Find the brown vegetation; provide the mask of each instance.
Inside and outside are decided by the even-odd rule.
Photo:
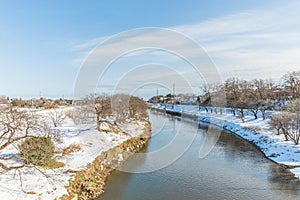
[[[16,145],[18,142],[27,138],[33,137],[32,131],[37,130],[40,128],[39,124],[37,120],[38,116],[32,112],[22,111],[12,107],[10,106],[0,109],[0,151],[11,145]],[[9,170],[23,167],[23,165],[15,166],[11,167],[7,166],[0,162],[0,167],[5,171]],[[11,155],[13,156],[2,158],[4,157],[0,157],[0,160],[8,160],[12,159],[16,157],[16,155]]]
[[[71,144],[71,145],[64,149],[63,148],[62,155],[68,155],[75,152],[81,151],[82,148],[81,147],[79,144]]]
[[[45,168],[54,168],[63,167],[64,165],[63,163],[53,160],[52,157],[54,156],[54,152],[55,148],[51,138],[45,137],[32,137],[30,138],[26,138],[19,146],[20,156],[19,156],[25,165],[41,166]]]
[[[116,168],[123,162],[119,160],[119,154],[121,154],[124,159],[123,161],[134,153],[139,151],[144,148],[149,139],[150,135],[150,127],[147,127],[142,135],[129,139],[121,144],[105,152],[100,155],[90,164],[84,169],[77,171],[73,171],[76,173],[75,178],[71,180],[70,184],[67,188],[68,192],[68,195],[64,195],[61,199],[65,200],[69,200],[75,197],[80,200],[94,199],[100,196],[104,192],[104,188],[105,182],[110,172]]]
[[[101,131],[101,124],[104,123],[115,126],[124,122],[129,119],[140,120],[146,120],[148,116],[147,111],[147,107],[145,102],[139,98],[123,94],[117,94],[112,96],[104,95],[96,96],[90,95],[83,99],[76,102],[77,108],[79,109],[75,111],[76,122],[77,121],[82,123],[85,120],[95,118],[97,126],[97,130]]]

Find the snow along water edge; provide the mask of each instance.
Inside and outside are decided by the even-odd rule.
[[[286,166],[294,175],[296,178],[300,179],[300,145],[296,145],[290,141],[285,141],[283,135],[277,135],[275,130],[271,129],[268,123],[268,119],[263,120],[261,115],[259,115],[258,119],[254,119],[254,118],[250,113],[246,111],[245,121],[243,124],[240,118],[234,117],[230,110],[231,109],[224,109],[223,114],[207,112],[203,109],[199,110],[199,106],[187,105],[179,105],[172,107],[167,107],[159,105],[150,105],[150,107],[157,109],[161,111],[168,111],[183,114],[194,117],[198,118],[199,121],[203,122],[210,123],[218,127],[228,131],[238,136],[254,145],[264,154],[266,158],[280,165]],[[272,113],[271,111],[266,114],[271,115]]]
[[[80,145],[81,150],[67,155],[56,155],[54,159],[65,163],[65,167],[54,169],[45,169],[38,167],[27,167],[17,170],[12,170],[0,175],[0,195],[1,199],[10,200],[20,199],[25,200],[39,199],[48,200],[56,199],[68,193],[68,192],[65,186],[68,186],[70,181],[74,178],[74,173],[70,173],[69,171],[75,171],[84,169],[89,164],[93,162],[101,153],[113,148],[132,138],[136,137],[143,133],[147,122],[133,121],[121,125],[122,130],[118,133],[112,132],[98,132],[95,125],[76,125],[73,120],[68,118],[57,128],[60,132],[60,140],[54,142],[57,149],[63,149],[68,147],[72,144]],[[16,146],[12,146],[0,152],[1,156],[6,155],[10,155],[18,153],[18,150]],[[47,115],[51,110],[42,110],[38,113],[42,115]],[[67,110],[73,108],[60,108],[60,110]],[[119,159],[122,160],[121,156]]]

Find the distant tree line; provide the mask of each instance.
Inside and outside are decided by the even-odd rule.
[[[90,120],[96,119],[97,130],[101,131],[101,124],[104,123],[112,125],[117,125],[122,123],[128,120],[144,120],[148,118],[146,102],[141,99],[137,97],[124,94],[116,94],[112,96],[103,94],[101,95],[89,95],[82,99],[76,101],[75,104],[76,111],[75,112],[75,119],[82,123],[88,122]]]
[[[283,134],[286,141],[293,141],[296,145],[299,144],[300,134],[300,71],[295,71],[283,75],[281,79],[281,84],[275,84],[270,80],[255,79],[250,81],[243,80],[236,78],[227,79],[224,84],[216,86],[217,85],[207,85],[202,89],[204,93],[198,100],[199,107],[204,107],[207,112],[209,107],[212,113],[215,109],[213,105],[213,101],[217,101],[218,92],[223,91],[226,96],[226,107],[231,109],[232,113],[244,122],[245,114],[245,110],[251,113],[256,120],[260,112],[263,120],[267,119],[266,111],[274,111],[270,118],[269,122],[270,126],[276,130],[278,134]],[[222,108],[218,110],[221,112]]]
[[[30,99],[14,98],[10,99],[9,97],[1,96],[0,97],[0,105],[7,105],[9,104],[15,107],[30,108],[39,108],[50,109],[57,108],[60,106],[68,106],[72,104],[72,100],[62,99],[63,98],[57,99],[51,99],[40,97],[42,98],[36,99]]]
[[[219,92],[224,92],[226,97],[226,107],[231,108],[234,115],[238,112],[242,117],[244,114],[244,110],[250,110],[254,117],[257,119],[258,112],[260,112],[265,120],[265,111],[270,110],[287,110],[288,103],[299,98],[300,96],[300,71],[285,74],[281,79],[283,83],[275,85],[271,80],[256,79],[249,81],[243,80],[236,78],[230,78],[225,81],[223,85],[206,85],[202,87],[203,95],[199,96],[198,101],[199,106],[208,107],[213,107],[213,101],[217,100],[213,98],[217,98]]]
[[[272,128],[276,130],[277,134],[283,134],[286,140],[292,141],[296,144],[298,144],[300,139],[300,71],[295,71],[284,74],[281,78],[279,83],[275,84],[272,80],[255,79],[248,81],[233,77],[228,79],[223,83],[218,85],[214,84],[206,84],[201,86],[202,94],[198,96],[195,103],[199,106],[199,111],[201,108],[208,112],[221,114],[229,109],[233,115],[239,118],[244,122],[245,120],[245,116],[251,114],[256,120],[260,115],[263,120],[270,118],[269,122]],[[177,98],[169,94],[169,96],[155,96],[150,99],[153,103],[172,103]],[[267,116],[267,111],[273,111],[271,116]]]

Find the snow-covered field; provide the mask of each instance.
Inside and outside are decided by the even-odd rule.
[[[66,118],[61,125],[57,128],[60,132],[60,141],[55,141],[57,149],[63,149],[70,146],[72,144],[80,145],[81,149],[80,151],[65,155],[58,153],[55,158],[57,160],[65,163],[64,167],[56,169],[47,169],[28,167],[17,170],[12,170],[6,173],[0,175],[0,199],[10,200],[29,199],[55,199],[67,193],[66,187],[74,174],[70,173],[73,170],[78,170],[83,168],[93,161],[98,156],[103,152],[122,143],[124,141],[142,133],[145,125],[141,122],[132,122],[124,123],[121,127],[122,131],[118,133],[110,132],[100,132],[96,130],[96,126],[92,125],[76,125],[71,118]],[[15,146],[11,146],[0,152],[0,156],[9,155],[19,152]],[[47,115],[48,111],[37,111],[42,115]],[[63,108],[66,109],[73,109],[71,108]]]
[[[70,173],[74,170],[78,170],[84,168],[89,163],[93,162],[95,158],[105,151],[120,144],[126,140],[142,133],[144,128],[145,124],[137,122],[126,123],[121,126],[122,132],[117,133],[109,132],[101,132],[97,131],[95,125],[76,125],[71,118],[66,118],[58,128],[61,137],[59,141],[55,141],[57,149],[64,149],[68,147],[72,144],[80,145],[81,150],[65,155],[58,152],[55,159],[65,163],[64,167],[56,169],[29,168],[28,167],[17,170],[12,170],[6,173],[0,175],[0,199],[10,200],[13,199],[55,199],[67,193],[66,187],[75,173]],[[236,134],[249,141],[255,143],[268,158],[280,164],[296,167],[290,170],[300,179],[300,145],[295,145],[290,141],[285,141],[283,135],[276,135],[276,131],[271,129],[268,124],[268,120],[262,120],[260,116],[256,121],[249,112],[245,118],[245,123],[242,123],[241,119],[233,116],[229,109],[224,111],[223,114],[207,113],[204,109],[198,110],[198,106],[175,106],[173,109],[175,111],[198,116],[200,121],[211,122]],[[11,146],[0,152],[0,156],[11,155],[19,152],[15,146]],[[42,115],[47,115],[49,111],[37,111]],[[162,105],[155,108],[164,109]],[[172,108],[166,109],[172,110]]]
[[[300,178],[300,145],[296,145],[291,141],[285,141],[284,136],[276,134],[276,130],[271,129],[268,123],[269,119],[263,120],[261,116],[259,115],[258,119],[255,120],[253,116],[246,111],[245,122],[246,123],[242,123],[242,120],[234,116],[230,111],[230,109],[224,109],[223,114],[208,113],[203,109],[199,110],[198,106],[181,105],[173,107],[166,107],[167,110],[179,112],[192,115],[198,116],[200,121],[210,122],[225,129],[230,131],[243,138],[257,145],[266,156],[277,163],[287,165],[293,168],[289,170],[297,177]],[[164,106],[155,105],[154,107],[160,109],[164,109]],[[268,111],[267,115],[271,115],[272,113]]]

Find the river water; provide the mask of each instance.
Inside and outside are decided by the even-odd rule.
[[[210,153],[203,159],[199,159],[199,147],[202,143],[205,135],[214,134],[214,131],[209,130],[207,124],[194,122],[190,120],[185,120],[151,111],[150,116],[152,124],[152,129],[155,134],[150,140],[145,152],[152,152],[161,148],[168,144],[175,136],[175,134],[180,134],[184,137],[196,130],[196,137],[188,150],[174,163],[162,169],[153,172],[145,173],[127,173],[116,170],[110,175],[106,185],[104,194],[98,200],[133,200],[137,199],[150,200],[179,200],[190,199],[213,200],[230,200],[239,199],[243,200],[252,199],[258,200],[262,199],[267,200],[300,200],[300,182],[292,176],[290,172],[266,159],[261,152],[248,143],[231,133],[223,131],[216,145]],[[137,168],[147,165],[147,155],[146,157],[138,162],[133,158],[129,158],[126,163],[135,162],[133,163]]]

